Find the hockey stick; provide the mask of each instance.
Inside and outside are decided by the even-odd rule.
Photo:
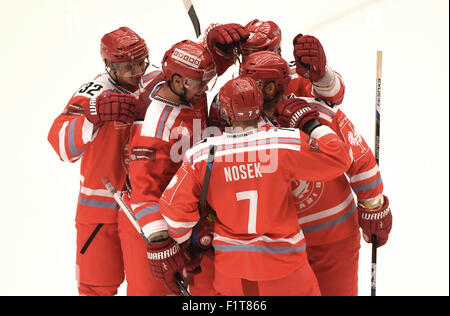
[[[209,152],[207,160],[207,169],[205,170],[205,174],[203,182],[201,194],[199,202],[199,206],[200,216],[202,216],[205,207],[206,197],[209,185],[214,159],[217,147],[214,145],[210,145],[209,148]]]
[[[200,24],[199,20],[194,8],[191,0],[182,0],[186,10],[189,16],[194,28],[196,36],[198,37],[201,35],[201,31]]]
[[[113,196],[115,200],[119,205],[121,209],[122,209],[129,220],[133,225],[137,231],[145,241],[148,245],[150,242],[146,237],[130,209],[123,200],[120,194],[106,176],[101,179],[103,183],[107,189]],[[182,295],[185,296],[191,296],[187,288],[187,284],[186,283],[178,272],[175,275],[176,281]]]
[[[376,104],[375,141],[375,158],[378,166],[379,164],[379,155],[380,125],[380,117],[381,89],[382,67],[382,51],[377,51],[377,57],[376,80]],[[376,280],[377,258],[377,238],[375,234],[371,235],[372,251],[372,257],[371,280],[371,296],[376,296]]]
[[[208,151],[207,166],[204,177],[202,187],[201,193],[198,206],[199,208],[199,214],[201,220],[204,212],[206,202],[206,198],[210,180],[216,149],[217,147],[213,145],[210,145]],[[192,239],[192,244],[195,246],[197,243],[200,222],[196,224],[193,230]]]

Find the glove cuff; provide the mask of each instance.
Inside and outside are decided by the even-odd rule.
[[[335,85],[336,79],[336,75],[334,71],[327,65],[325,65],[325,74],[318,80],[314,82],[312,82],[314,86],[315,87],[321,89],[319,90],[327,91],[332,89]]]
[[[389,201],[387,197],[383,195],[384,201],[383,205],[379,208],[375,210],[366,209],[362,207],[358,207],[360,214],[361,218],[368,221],[380,220],[386,217],[390,212]]]
[[[308,136],[311,135],[312,131],[316,128],[322,125],[322,124],[315,119],[311,119],[311,120],[305,123],[302,129],[302,131],[308,135]]]

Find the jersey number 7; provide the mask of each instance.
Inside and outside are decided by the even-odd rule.
[[[255,190],[249,190],[251,191],[247,191],[237,192],[236,195],[237,201],[248,200],[246,199],[250,200],[249,203],[249,211],[248,232],[250,234],[256,234],[256,224],[257,210],[258,192]]]

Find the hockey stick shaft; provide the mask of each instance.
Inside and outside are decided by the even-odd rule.
[[[375,120],[376,118],[375,133],[375,158],[378,165],[379,165],[380,139],[380,124],[381,96],[381,90],[382,68],[382,51],[377,51],[377,58],[376,81],[376,115]]]
[[[103,177],[102,180],[103,183],[107,189],[113,196],[115,200],[119,205],[121,209],[122,209],[129,220],[137,231],[145,241],[149,245],[149,241],[143,232],[140,226],[134,216],[131,210],[123,200],[120,194],[113,185],[107,177]],[[175,276],[177,284],[183,296],[191,296],[184,281],[180,274],[177,272]]]
[[[199,206],[200,216],[202,216],[205,208],[206,198],[207,193],[209,185],[210,179],[211,174],[216,150],[217,146],[211,145],[209,147],[209,152],[207,160],[207,167],[205,171],[204,181],[203,182],[201,194],[199,202]]]
[[[189,16],[194,28],[196,36],[198,37],[201,35],[201,31],[200,24],[199,20],[194,8],[191,0],[182,0],[186,10]]]
[[[110,193],[112,194],[115,200],[119,205],[121,209],[122,209],[129,220],[137,231],[145,241],[148,245],[150,243],[149,242],[138,223],[134,216],[132,212],[123,200],[120,194],[115,188],[108,178],[107,177],[103,177],[102,181],[105,186],[109,192]]]
[[[380,117],[381,103],[381,89],[382,67],[382,51],[377,51],[376,82],[376,106],[375,129],[375,158],[378,165],[379,165],[380,139],[380,123],[381,115]],[[377,239],[375,234],[371,235],[372,251],[372,255],[371,278],[371,296],[376,296],[376,283],[377,261]]]
[[[201,220],[204,213],[206,202],[206,198],[208,190],[215,154],[217,147],[213,145],[209,145],[209,149],[207,161],[207,164],[203,181],[201,193],[198,206],[199,208],[199,214]],[[198,236],[199,230],[199,223],[197,223],[193,230],[192,239],[194,248],[197,243]],[[193,248],[192,251],[195,251]]]

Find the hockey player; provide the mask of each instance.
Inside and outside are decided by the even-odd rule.
[[[331,104],[339,105],[343,100],[345,87],[341,76],[327,65],[327,59],[323,48],[319,40],[313,36],[299,34],[293,39],[295,63],[295,67],[291,71],[291,80],[285,94],[295,93],[294,94],[301,97],[319,97]],[[252,53],[265,50],[274,52],[281,56],[281,44],[282,36],[281,31],[278,25],[271,21],[260,21],[256,19],[248,23],[245,27],[250,33],[249,38],[241,46],[242,58],[244,62],[246,57]]]
[[[319,97],[330,104],[337,105],[341,104],[343,100],[345,89],[344,83],[342,77],[336,72],[332,70],[328,64],[325,52],[319,40],[313,36],[307,35],[303,35],[300,33],[293,39],[295,62],[292,63],[291,74],[291,80],[285,94],[293,93],[298,96],[305,97]],[[252,53],[265,50],[274,52],[281,56],[281,45],[282,35],[281,30],[277,24],[272,21],[261,21],[255,18],[245,26],[245,30],[249,33],[247,40],[241,42],[240,46],[236,47],[229,45],[229,41],[221,41],[217,44],[215,40],[217,34],[216,30],[223,26],[216,24],[211,24],[205,32],[204,41],[210,50],[217,50],[217,52],[234,50],[234,59],[230,59],[221,66],[223,72],[237,60],[237,53],[241,53],[242,61],[245,61],[246,57]]]
[[[167,225],[161,215],[159,207],[159,200],[162,193],[177,170],[181,165],[185,151],[202,138],[202,131],[206,126],[207,109],[206,94],[216,77],[216,62],[220,63],[220,56],[216,56],[199,44],[187,40],[174,44],[165,54],[162,61],[163,74],[144,89],[139,102],[146,110],[138,116],[138,120],[132,126],[129,148],[130,154],[130,162],[129,175],[131,191],[124,197],[131,207],[145,235],[151,242],[148,248],[149,258],[163,249],[170,249],[167,237]],[[176,285],[168,288],[172,293],[179,294],[179,290]],[[165,269],[165,267],[152,265],[152,269]],[[159,282],[162,291],[167,291],[163,284]],[[148,266],[147,258],[140,261]]]
[[[77,254],[76,259],[78,290],[80,295],[116,295],[118,286],[124,281],[124,259],[126,268],[132,265],[129,261],[133,261],[132,250],[133,238],[139,239],[139,235],[134,230],[111,195],[104,187],[101,178],[107,175],[116,188],[124,187],[127,168],[127,153],[126,148],[131,124],[135,118],[137,99],[140,89],[160,72],[156,71],[144,76],[148,63],[148,51],[145,41],[129,28],[122,27],[103,36],[100,46],[100,50],[107,72],[99,75],[79,88],[69,101],[62,114],[57,117],[50,130],[48,140],[62,161],[75,162],[81,158],[81,181],[76,216],[77,242]],[[137,279],[132,270],[127,270],[128,294],[142,294],[139,282],[148,278],[155,282],[150,273]],[[143,248],[143,240],[138,240],[139,245]]]
[[[320,295],[316,280],[307,261],[303,233],[298,222],[291,192],[291,178],[303,178],[311,181],[332,179],[346,170],[351,162],[348,145],[340,141],[337,136],[329,127],[320,125],[315,119],[317,112],[301,99],[295,99],[297,106],[303,110],[297,117],[296,125],[300,129],[280,129],[258,130],[257,126],[263,105],[263,96],[255,81],[247,76],[228,81],[220,90],[219,96],[221,113],[232,126],[233,132],[205,139],[187,151],[184,162],[162,195],[160,202],[161,211],[169,227],[169,234],[180,245],[189,239],[193,228],[199,219],[198,204],[210,145],[216,146],[215,160],[212,168],[207,200],[216,213],[214,228],[215,268],[214,288],[217,295]],[[179,251],[159,260],[172,268],[167,273],[183,270],[183,259]],[[281,102],[277,108],[279,116],[289,115]]]
[[[380,174],[374,157],[364,140],[341,110],[319,99],[304,98],[319,114],[318,121],[324,125],[328,126],[345,142],[351,146],[354,160],[347,172],[330,181],[311,181],[301,178],[292,182],[292,190],[299,220],[306,238],[308,258],[318,280],[322,295],[358,295],[358,262],[360,243],[359,225],[362,229],[364,238],[368,243],[371,235],[375,233],[380,241],[378,246],[385,244],[392,225],[392,218],[387,197],[382,195],[383,186]],[[287,62],[277,54],[269,51],[261,51],[249,55],[241,66],[240,75],[253,77],[262,88],[265,100],[263,118],[259,125],[293,127],[298,109],[295,99],[286,101],[286,109],[292,113],[291,118],[287,119],[275,115],[275,104],[284,98],[285,90],[291,80],[288,75],[289,69]],[[358,207],[354,201],[353,192],[358,199]]]

